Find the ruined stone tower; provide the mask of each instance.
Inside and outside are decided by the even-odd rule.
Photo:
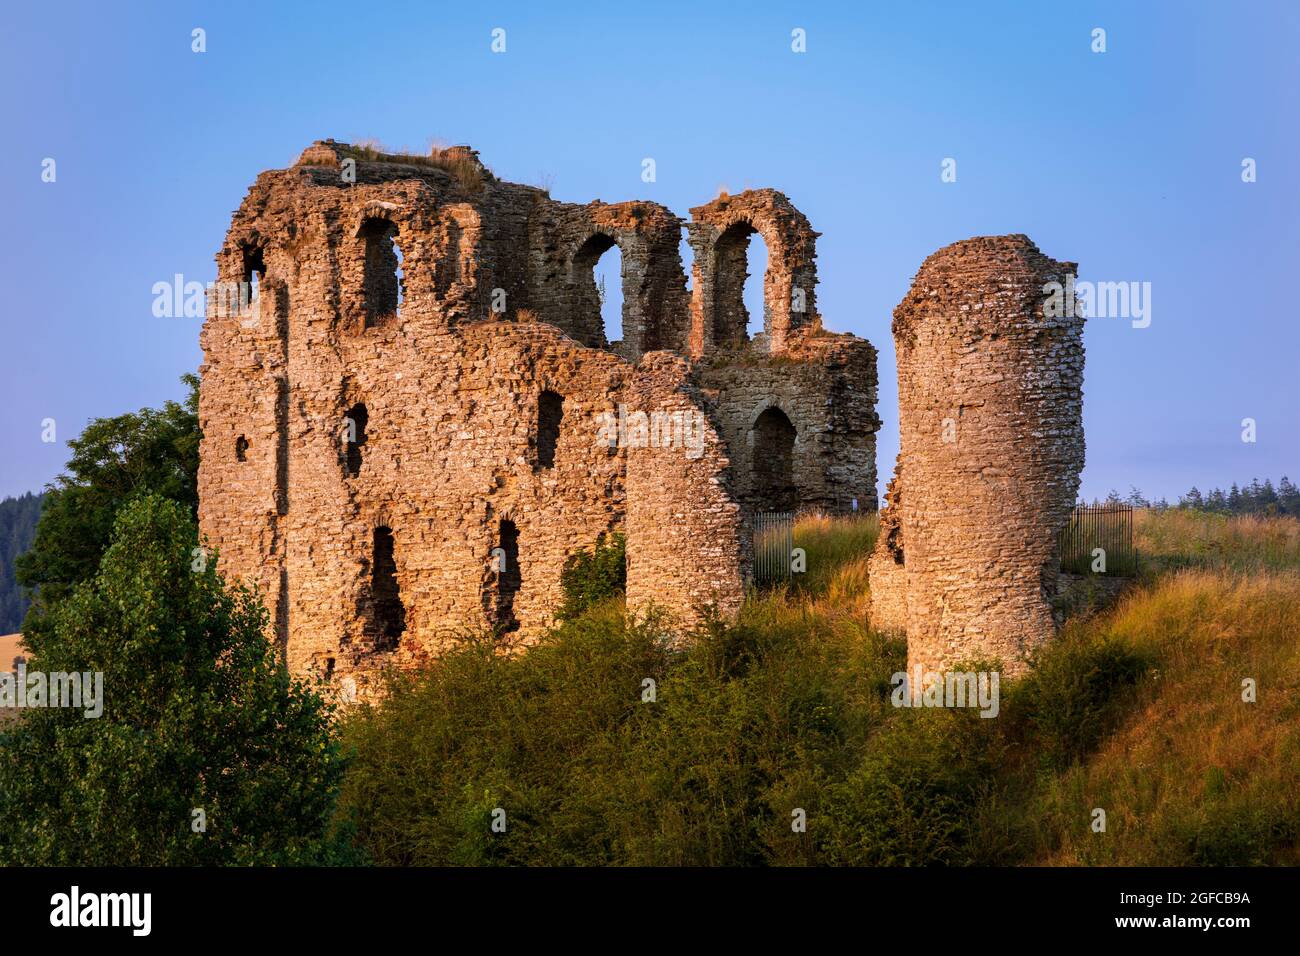
[[[896,473],[887,492],[880,539],[870,562],[873,623],[907,631],[909,670],[941,671],[963,661],[1001,659],[1006,673],[1019,672],[1026,654],[1056,632],[1052,606],[1059,574],[1059,537],[1075,500],[1085,451],[1082,422],[1083,318],[1044,308],[1049,283],[1065,283],[1077,266],[1045,257],[1025,235],[977,238],[950,245],[927,258],[894,315],[893,330],[898,357],[900,452]]]
[[[875,509],[876,354],[869,342],[823,331],[815,306],[815,231],[783,194],[764,188],[694,208],[688,224],[655,202],[566,204],[542,190],[497,180],[467,147],[403,157],[325,140],[308,148],[293,167],[261,174],[235,215],[218,257],[218,290],[257,288],[252,303],[231,305],[229,295],[211,297],[202,339],[200,523],[225,572],[261,588],[289,665],[362,684],[382,665],[416,663],[457,634],[490,627],[504,644],[529,643],[550,623],[561,602],[560,573],[568,556],[616,530],[627,535],[629,606],[654,606],[687,623],[706,606],[734,614],[750,574],[750,521],[756,512],[797,508]],[[607,342],[592,266],[614,244],[622,254],[622,339]],[[757,232],[769,249],[763,332],[750,340],[743,300],[746,246]],[[678,249],[685,224],[694,253],[693,287],[689,291]]]

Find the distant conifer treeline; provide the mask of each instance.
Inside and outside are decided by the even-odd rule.
[[[0,502],[0,635],[19,632],[30,602],[23,588],[15,580],[14,564],[17,557],[29,548],[33,540],[40,513],[43,496],[29,493],[16,498],[6,498]]]
[[[1256,477],[1248,485],[1240,486],[1234,482],[1226,492],[1218,487],[1204,493],[1195,486],[1179,499],[1177,505],[1171,506],[1166,499],[1151,500],[1146,498],[1138,488],[1132,487],[1128,496],[1122,496],[1113,489],[1104,501],[1096,500],[1092,504],[1127,504],[1137,508],[1163,509],[1173,507],[1225,514],[1244,515],[1289,515],[1300,516],[1300,489],[1284,475],[1276,487],[1269,478],[1261,483]]]

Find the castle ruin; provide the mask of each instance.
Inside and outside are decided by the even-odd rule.
[[[568,557],[616,531],[627,536],[627,605],[688,626],[706,613],[736,614],[752,577],[752,524],[766,511],[875,511],[876,350],[862,338],[824,331],[816,306],[815,231],[784,195],[770,188],[723,196],[690,210],[689,223],[654,202],[555,202],[544,189],[499,181],[467,147],[408,157],[324,140],[309,147],[291,168],[261,173],[236,214],[217,258],[219,287],[257,288],[251,304],[211,301],[202,336],[200,523],[225,572],[260,587],[289,668],[345,681],[366,695],[382,665],[417,665],[466,631],[491,630],[506,649],[536,641],[562,603],[561,572]],[[928,257],[893,319],[898,361],[901,449],[870,570],[873,626],[906,631],[911,666],[937,671],[961,662],[997,657],[1011,674],[1053,632],[1060,535],[1076,495],[1082,462],[1082,318],[1045,309],[1044,288],[1075,273],[1076,266],[1047,258],[1023,235],[958,241]],[[622,259],[622,339],[607,341],[593,269],[602,254],[617,244]],[[752,336],[743,296],[749,240],[757,232],[768,248],[762,332]],[[694,255],[689,288],[679,252],[683,229]]]
[[[784,195],[770,188],[724,196],[691,210],[688,224],[653,201],[575,204],[554,201],[543,189],[499,181],[466,146],[412,158],[326,141],[309,146],[293,167],[261,173],[234,217],[218,258],[218,288],[256,288],[247,308],[211,301],[202,336],[200,523],[225,572],[260,587],[288,666],[366,686],[383,664],[409,665],[438,652],[458,633],[490,627],[507,646],[530,643],[554,620],[566,558],[614,531],[627,535],[627,604],[688,622],[708,608],[734,615],[743,599],[752,563],[749,523],[757,512],[794,509],[875,510],[876,352],[864,339],[823,331],[816,307],[815,231]],[[622,254],[622,340],[607,342],[592,267],[616,243]],[[763,332],[750,339],[743,297],[747,246],[757,232],[768,247]],[[689,290],[679,251],[684,226],[695,258]]]

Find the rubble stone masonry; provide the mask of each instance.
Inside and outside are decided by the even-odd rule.
[[[200,523],[225,572],[261,588],[285,659],[296,672],[316,671],[366,694],[383,664],[411,666],[445,648],[458,634],[491,628],[506,649],[536,641],[561,603],[560,573],[567,557],[614,530],[628,534],[628,604],[635,612],[657,606],[686,626],[709,607],[734,615],[750,575],[749,519],[755,511],[798,507],[875,508],[876,352],[865,340],[824,332],[815,309],[815,233],[782,193],[758,189],[696,208],[688,224],[654,202],[567,204],[538,188],[499,181],[466,146],[423,157],[396,156],[324,140],[309,147],[293,167],[261,173],[237,212],[217,258],[219,289],[245,282],[258,290],[248,309],[230,308],[227,296],[211,296],[202,338]],[[628,413],[696,415],[699,446],[602,439],[602,422]],[[747,240],[758,231],[769,246],[765,332],[749,341],[742,298]],[[607,342],[592,267],[615,243],[622,255],[622,338]],[[694,287],[688,291],[678,250],[684,225],[695,250]]]
[[[877,548],[870,561],[873,618],[877,626],[906,628],[910,666],[936,672],[967,661],[998,659],[1010,675],[1022,670],[1026,654],[1056,632],[1052,605],[1059,582],[1059,537],[1075,500],[1085,451],[1082,422],[1083,316],[1052,316],[1044,307],[1046,286],[1076,273],[1076,264],[1048,259],[1023,235],[973,238],[942,249],[927,258],[894,315],[893,330],[898,359],[901,450]]]

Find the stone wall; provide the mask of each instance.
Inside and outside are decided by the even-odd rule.
[[[789,454],[798,505],[874,508],[875,352],[867,342],[822,332],[812,319],[812,231],[785,197],[767,190],[737,198],[732,212],[710,203],[693,237],[710,246],[735,215],[772,234],[769,300],[787,302],[792,283],[805,283],[809,313],[781,311],[770,343],[736,343],[694,363],[691,342],[707,312],[690,306],[678,249],[683,223],[668,210],[649,202],[565,204],[538,189],[499,181],[466,146],[429,157],[383,155],[326,140],[308,148],[294,167],[262,173],[235,215],[217,259],[219,286],[202,333],[200,522],[225,571],[261,588],[290,667],[350,678],[361,693],[382,664],[414,665],[466,631],[494,628],[504,648],[529,643],[543,632],[561,602],[560,572],[567,557],[614,529],[629,534],[629,606],[662,606],[686,625],[708,604],[729,615],[739,608],[749,570],[748,512],[760,503],[754,472],[774,469],[753,453],[754,415],[787,416],[796,435]],[[628,413],[695,415],[704,423],[700,451],[607,439],[601,425]],[[623,340],[607,343],[591,271],[598,254],[615,242],[623,253]],[[220,290],[255,282],[257,300],[243,309]],[[735,282],[730,263],[704,270],[711,281]]]
[[[797,507],[835,511],[876,511],[875,437],[881,423],[876,413],[878,390],[875,350],[869,343],[851,336],[830,334],[808,328],[791,336],[782,355],[718,353],[696,365],[698,380],[708,394],[717,396],[717,413],[730,450],[737,463],[736,494],[752,510],[782,510]],[[786,503],[765,494],[765,477],[761,461],[764,451],[756,426],[763,415],[783,415],[794,428],[791,469],[791,493]]]
[[[655,607],[679,621],[694,621],[710,606],[725,616],[734,616],[743,602],[746,572],[752,561],[751,542],[744,529],[742,511],[735,495],[733,470],[717,425],[716,411],[692,383],[689,364],[679,356],[662,352],[649,354],[637,368],[628,392],[629,405],[656,410],[662,415],[697,415],[703,441],[649,443],[628,450],[627,496],[628,608],[641,613]]]
[[[904,551],[902,545],[901,510],[901,481],[900,468],[896,465],[895,473],[888,485],[885,496],[887,506],[880,512],[878,543],[868,560],[871,624],[876,630],[905,633],[907,629],[907,581]]]
[[[685,276],[680,259],[681,220],[663,206],[644,201],[609,204],[594,202],[582,207],[548,201],[544,202],[531,238],[534,260],[532,301],[538,311],[584,344],[611,349],[633,362],[645,352],[660,349],[685,350],[689,318]],[[600,303],[593,273],[600,256],[616,244],[622,260],[623,339],[615,344],[607,341],[601,318]]]
[[[768,249],[768,264],[763,283],[765,310],[762,348],[773,353],[783,353],[789,333],[815,322],[815,240],[818,235],[785,195],[773,189],[749,190],[734,196],[723,195],[709,203],[691,209],[691,221],[687,226],[693,257],[692,322],[690,336],[690,352],[696,356],[743,346],[748,340],[746,329],[749,317],[742,299],[747,249],[752,235],[760,233]]]
[[[925,260],[907,296],[894,312],[893,330],[898,357],[900,421],[899,499],[893,496],[884,516],[893,533],[883,534],[871,568],[877,570],[901,548],[904,558],[909,666],[938,671],[965,660],[997,658],[1014,675],[1023,665],[1024,656],[1054,633],[1053,607],[1059,572],[1058,540],[1075,499],[1085,452],[1082,423],[1083,317],[1044,314],[1045,285],[1076,273],[1076,264],[1048,259],[1023,235],[970,239],[944,248]],[[880,620],[898,622],[897,560],[882,576]]]

